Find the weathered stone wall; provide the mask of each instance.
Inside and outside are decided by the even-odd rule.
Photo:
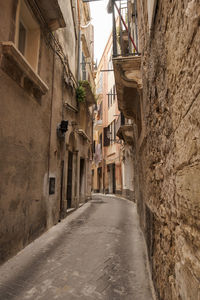
[[[200,216],[200,97],[200,53],[199,49],[200,39],[200,6],[198,0],[170,1],[157,1],[154,25],[149,35],[147,1],[141,0],[138,4],[139,28],[140,45],[142,53],[143,97],[143,115],[145,126],[145,137],[142,144],[137,150],[136,170],[138,174],[136,181],[136,194],[141,223],[146,235],[147,242],[153,277],[158,298],[164,300],[189,299],[193,300],[200,299]]]

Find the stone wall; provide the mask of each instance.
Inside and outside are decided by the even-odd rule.
[[[142,52],[143,100],[143,111],[145,138],[137,150],[135,165],[138,172],[136,180],[136,195],[141,223],[146,236],[147,243],[153,278],[158,298],[164,300],[189,299],[193,300],[200,299],[200,197],[200,80],[200,53],[199,49],[200,37],[200,6],[198,0],[170,1],[157,1],[154,23],[150,33],[148,26],[148,14],[147,1],[141,0],[138,4],[140,47]]]

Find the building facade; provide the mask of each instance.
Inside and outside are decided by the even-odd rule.
[[[119,140],[116,136],[116,131],[117,121],[120,115],[118,108],[115,85],[112,60],[113,51],[112,44],[112,36],[110,36],[107,43],[97,69],[96,78],[96,91],[98,99],[94,125],[94,161],[92,170],[93,182],[93,192],[101,192],[113,194],[122,194],[122,160]]]
[[[161,300],[200,299],[200,262],[199,253],[200,229],[199,224],[200,216],[199,153],[199,128],[200,100],[199,93],[200,81],[199,54],[198,47],[200,40],[200,6],[199,1],[194,0],[190,1],[130,0],[121,2],[121,7],[119,1],[109,1],[108,10],[114,17],[120,13],[121,26],[117,29],[117,24],[113,22],[113,46],[114,52],[113,63],[119,108],[125,117],[133,120],[133,126],[120,129],[119,136],[126,141],[127,137],[132,138],[132,143],[134,174],[134,195],[137,205],[141,225],[146,239],[151,270],[157,296]],[[124,4],[127,8],[123,15]]]
[[[95,102],[92,90],[94,86],[93,67],[93,29],[90,23],[90,14],[89,5],[80,0],[66,1],[58,0],[42,1],[10,0],[0,2],[0,17],[1,21],[0,38],[0,96],[1,100],[0,119],[0,168],[1,172],[0,229],[1,262],[6,260],[64,217],[65,217],[69,208],[76,208],[90,197],[91,191],[92,130],[92,106]]]

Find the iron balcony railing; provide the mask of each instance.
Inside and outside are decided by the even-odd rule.
[[[112,13],[113,17],[113,57],[122,56],[139,55],[138,46],[138,37],[137,14],[137,5],[136,0],[130,1],[132,0],[110,0],[108,4],[108,13]]]

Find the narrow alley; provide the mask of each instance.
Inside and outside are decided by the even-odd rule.
[[[0,300],[74,300],[200,300],[200,50],[200,0],[48,0],[0,0],[0,204]]]
[[[144,241],[140,228],[135,204],[124,199],[113,196],[104,196],[101,194],[96,194],[91,201],[87,203],[33,242],[15,256],[0,267],[0,300],[46,299],[50,300],[57,299],[67,299],[71,300],[76,299],[106,299],[113,300],[117,299],[136,300],[149,300],[153,299],[152,294],[151,282],[150,282]]]

